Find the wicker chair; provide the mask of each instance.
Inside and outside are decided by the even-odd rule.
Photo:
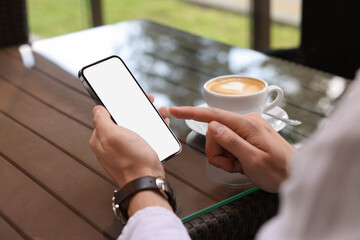
[[[271,194],[260,190],[221,207],[200,216],[185,223],[185,226],[193,240],[248,240],[253,239],[261,225],[276,214],[278,206],[278,194]]]
[[[24,43],[28,43],[29,39],[28,38],[28,28],[27,21],[26,4],[25,0],[1,0],[0,3],[0,48]]]
[[[301,43],[299,48],[293,49],[288,49],[265,52],[270,55],[281,58],[334,74],[348,78],[353,79],[356,71],[360,66],[360,0],[302,0],[302,7]]]

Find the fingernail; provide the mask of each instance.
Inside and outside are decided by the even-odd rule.
[[[224,129],[224,125],[221,124],[215,121],[213,121],[212,123],[211,121],[210,127],[211,131],[215,134],[213,135],[218,135],[222,133]]]

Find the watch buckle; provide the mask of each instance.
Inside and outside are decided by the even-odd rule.
[[[120,220],[122,224],[126,224],[127,220],[126,222],[125,215],[124,217],[122,213],[121,213],[119,204],[117,204],[115,199],[115,195],[118,191],[119,190],[114,190],[114,194],[112,198],[112,203],[113,211],[115,215],[116,218]]]
[[[157,179],[156,177],[156,185],[159,190],[160,193],[164,196],[166,200],[168,200],[168,196],[165,192],[165,182],[162,178],[158,177]]]

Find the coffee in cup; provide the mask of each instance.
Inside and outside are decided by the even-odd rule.
[[[259,113],[266,112],[279,105],[283,99],[283,92],[280,87],[273,85],[269,86],[264,80],[257,78],[238,75],[226,75],[211,79],[205,83],[203,88],[205,100],[208,106],[225,110],[241,114],[245,114],[251,112],[257,112]],[[270,95],[275,92],[277,97],[269,103],[267,101]]]
[[[246,95],[256,93],[264,89],[266,85],[263,82],[253,78],[241,77],[231,77],[227,78],[218,78],[208,84],[207,85],[207,89],[208,89],[213,92],[220,94],[229,95]]]

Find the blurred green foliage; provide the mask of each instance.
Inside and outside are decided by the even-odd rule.
[[[250,48],[250,24],[248,16],[200,6],[181,0],[103,0],[103,12],[104,24],[108,24],[123,21],[137,19],[147,19],[183,30],[198,35],[210,38],[225,43]],[[90,0],[64,0],[60,1],[42,0],[27,0],[28,6],[30,32],[38,37],[45,38],[85,29],[91,27],[90,14]],[[272,24],[271,29],[271,48],[283,48],[294,47],[299,44],[299,28],[276,24]]]

